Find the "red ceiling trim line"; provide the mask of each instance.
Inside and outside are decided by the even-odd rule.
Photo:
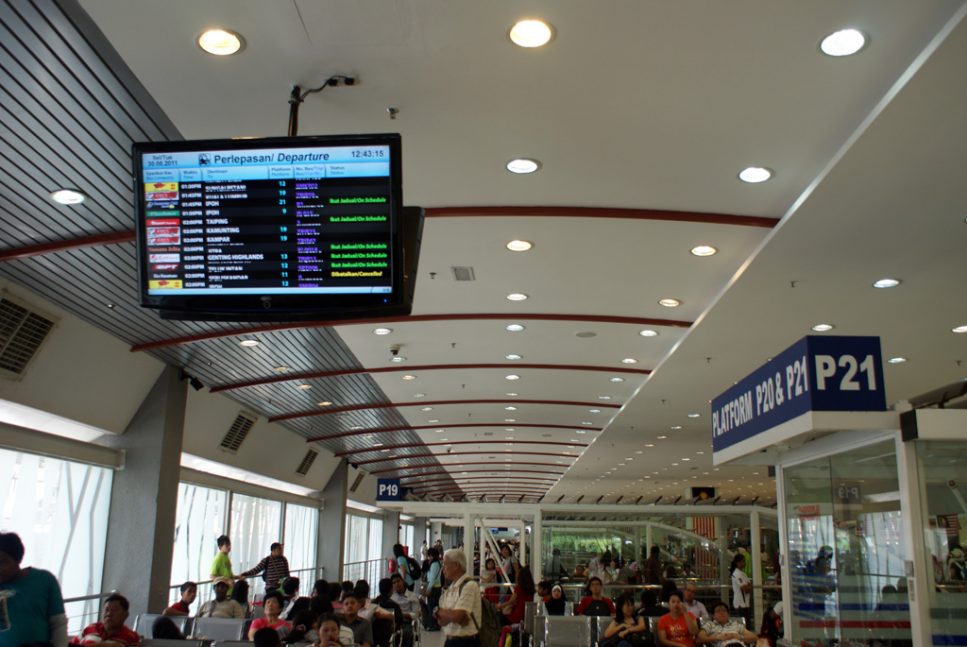
[[[400,408],[406,407],[479,404],[533,404],[563,406],[579,406],[583,407],[619,409],[622,405],[592,402],[548,400],[498,399],[473,399],[469,400],[448,400],[375,403],[368,403],[339,407],[327,407],[323,409],[313,410],[280,415],[269,418],[268,422],[278,422],[293,419],[375,409]]]
[[[541,424],[503,423],[465,423],[441,425],[442,424],[412,426],[390,427],[354,430],[323,436],[309,437],[306,443],[319,442],[353,436],[404,431],[412,431],[432,429],[448,429],[482,427],[507,427],[511,425],[515,428],[530,428],[575,430],[601,432],[604,427],[594,427],[573,425]]]
[[[427,208],[424,215],[428,218],[457,217],[482,217],[486,216],[509,217],[573,217],[671,221],[672,222],[692,222],[768,228],[774,228],[780,219],[774,218],[701,212],[690,212],[648,209],[586,207],[560,206],[480,206],[478,207],[449,207]]]
[[[498,476],[478,476],[474,477],[464,476],[454,476],[452,477],[429,479],[421,479],[416,481],[404,482],[401,481],[400,485],[406,487],[417,487],[421,484],[426,483],[443,483],[456,482],[463,483],[482,482],[498,480],[502,483],[509,481],[536,481],[542,483],[554,483],[559,479],[534,477]]]
[[[359,368],[280,375],[235,383],[210,386],[210,392],[217,392],[292,381],[297,381],[353,375],[404,372],[414,373],[423,371],[473,369],[524,369],[611,372],[642,375],[648,375],[653,372],[649,369],[637,369],[590,365],[519,363],[475,363],[396,366],[372,368]]]
[[[564,446],[571,448],[587,448],[589,443],[573,443],[557,441],[502,440],[467,440],[463,441],[431,442],[425,444],[424,442],[382,446],[363,449],[353,449],[335,453],[334,456],[341,457],[356,455],[388,450],[407,449],[417,447],[426,447],[460,445],[499,445],[518,444]]]
[[[558,321],[624,324],[681,328],[689,328],[694,322],[678,320],[637,317],[577,314],[532,313],[451,313],[439,314],[412,315],[405,317],[382,317],[359,320],[334,320],[293,323],[284,323],[228,329],[147,342],[136,344],[131,347],[131,352],[139,352],[179,345],[224,338],[294,329],[347,326],[352,325],[397,324],[416,323],[436,321],[464,321],[487,320],[518,321]]]
[[[455,468],[466,465],[488,465],[493,466],[498,465],[492,461],[472,461],[474,462],[443,463],[393,467],[377,470],[367,470],[368,474],[375,475],[388,474],[396,472],[411,472],[412,470],[445,468],[451,466]],[[550,467],[561,470],[562,475],[568,469],[564,466],[556,463],[515,461],[511,462],[503,462],[499,464],[501,467],[510,466],[527,466]],[[514,471],[525,471],[523,470],[511,470]]]
[[[577,459],[579,456],[557,453],[521,451],[515,451],[511,453],[495,452],[448,452],[444,454],[429,453],[421,454],[413,454],[401,456],[390,456],[383,458],[369,459],[362,461],[349,461],[356,465],[361,465],[409,459],[424,458],[439,458],[449,456],[465,455],[496,454],[501,454],[506,458],[514,456],[529,455],[563,457]],[[502,464],[490,462],[489,464]]]
[[[405,470],[389,470],[394,471],[410,472],[401,476],[401,478],[421,478],[429,476],[448,475],[446,481],[455,478],[454,474],[460,474],[462,478],[474,478],[462,476],[463,472],[470,474],[492,474],[496,473],[501,475],[493,478],[503,478],[504,476],[518,474],[545,474],[550,475],[544,480],[556,480],[566,472],[562,471],[524,470],[518,469],[510,470],[506,470],[498,468],[465,470],[460,468],[460,464],[453,464],[456,470],[438,470],[416,474]],[[504,463],[508,466],[512,463]]]
[[[4,262],[75,249],[134,241],[134,231],[123,231],[98,234],[68,239],[9,249],[0,251],[0,262]]]

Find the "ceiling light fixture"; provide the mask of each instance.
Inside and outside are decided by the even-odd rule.
[[[967,325],[961,325],[955,327],[951,329],[953,333],[960,334],[967,333]]]
[[[601,413],[601,410],[599,409],[593,409],[595,408],[587,410],[591,413],[595,413],[593,414]]]
[[[519,409],[515,406],[508,406],[504,408],[507,411],[515,411]]]
[[[246,339],[239,342],[240,346],[250,348],[258,346],[261,343],[257,340],[251,339]]]
[[[644,329],[639,332],[639,335],[643,337],[655,337],[659,335],[658,331],[651,329]]]
[[[244,47],[244,39],[237,33],[229,30],[221,29],[209,29],[202,33],[197,39],[197,43],[200,48],[209,53],[216,56],[227,56],[235,54],[241,51]]]
[[[696,412],[692,412],[694,413],[688,413],[687,416],[689,418],[697,418],[701,417],[701,414]]]
[[[681,305],[681,301],[679,299],[671,298],[663,298],[658,301],[660,306],[671,308],[677,307]]]
[[[392,329],[384,327],[378,327],[372,331],[374,335],[381,336],[385,336],[390,334],[394,331]]]
[[[511,251],[519,252],[528,251],[532,248],[534,244],[529,241],[516,239],[510,241],[506,244],[506,248]]]
[[[625,381],[624,378],[615,376],[610,378],[609,381],[613,383],[620,383]]]
[[[398,355],[396,355],[391,358],[391,363],[402,363],[406,361],[407,359],[406,357]]]
[[[334,404],[330,401],[320,401],[322,402],[318,402],[318,405],[322,407],[332,406],[330,405]]]
[[[718,250],[714,246],[706,245],[699,245],[691,248],[690,253],[695,256],[700,257],[708,257],[716,254]]]
[[[510,332],[520,332],[525,330],[525,326],[520,324],[510,324],[505,327],[505,329]]]
[[[307,384],[300,384],[296,387],[301,390],[308,390],[312,388],[311,385]]]
[[[621,360],[621,363],[625,364],[630,365],[638,363],[638,360],[633,358],[625,358]]]
[[[531,174],[537,171],[541,168],[541,164],[538,160],[530,158],[517,158],[509,160],[504,167],[510,172],[518,175]]]
[[[401,379],[405,381],[411,381],[417,379],[417,376],[411,374],[408,374],[401,376]]]
[[[832,57],[841,57],[853,55],[863,49],[866,43],[866,38],[864,34],[858,30],[854,29],[843,29],[832,33],[826,36],[820,43],[820,50],[825,54]]]
[[[606,401],[612,399],[611,396],[604,395],[600,395],[596,397],[598,398],[597,399]]]
[[[553,30],[550,25],[542,20],[534,19],[524,19],[515,23],[510,29],[508,33],[510,40],[515,44],[524,48],[535,48],[540,47],[548,43],[553,36]]]
[[[59,204],[64,205],[75,205],[84,202],[86,198],[85,194],[75,189],[61,188],[50,193],[50,198]]]
[[[530,297],[526,294],[520,293],[511,293],[506,296],[506,299],[510,301],[517,302],[523,301],[528,299]]]
[[[906,357],[898,356],[897,357],[893,357],[888,359],[888,363],[893,364],[899,364],[904,363],[908,361]]]
[[[658,441],[659,440],[662,440],[667,439],[667,436],[665,435],[661,435],[657,436]]]
[[[771,170],[764,167],[750,166],[742,170],[738,175],[739,179],[744,182],[752,184],[765,182],[771,178],[773,174]]]
[[[433,410],[433,407],[429,407],[422,407],[420,410],[423,412],[428,412]]]
[[[522,355],[512,353],[510,354],[505,355],[505,359],[510,360],[518,360],[522,359]]]
[[[520,379],[520,376],[515,374],[510,374],[505,376],[505,379],[511,381],[515,381]]]
[[[818,332],[825,332],[833,329],[834,325],[830,324],[822,323],[820,324],[816,324],[811,327],[812,330]]]
[[[680,430],[683,428],[682,425],[675,425],[670,427],[671,430],[676,430],[674,431]]]
[[[290,370],[290,367],[284,365],[280,365],[273,368],[273,371],[279,373],[284,373]]]
[[[877,280],[873,283],[873,287],[882,289],[886,288],[890,288],[898,286],[901,282],[901,280],[893,278],[885,278]]]

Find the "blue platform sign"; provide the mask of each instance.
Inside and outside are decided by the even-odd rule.
[[[879,337],[852,336],[806,336],[713,400],[712,405],[713,452],[718,452],[810,411],[886,411],[886,402]]]
[[[402,501],[402,488],[400,484],[400,479],[377,479],[377,486],[376,501]]]

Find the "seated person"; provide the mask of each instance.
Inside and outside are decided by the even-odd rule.
[[[340,626],[339,621],[335,615],[330,613],[319,616],[316,628],[317,640],[312,647],[346,647],[354,642],[352,631],[345,627]],[[341,633],[341,629],[348,632],[348,636]]]
[[[359,647],[373,647],[374,643],[373,638],[372,626],[370,621],[360,616],[359,612],[365,600],[353,595],[343,599],[343,618],[342,625],[352,630],[353,636],[353,643]]]
[[[161,616],[156,618],[152,625],[151,634],[152,639],[175,640],[184,640],[185,636],[181,632],[169,616]]]
[[[191,581],[187,581],[180,586],[181,599],[168,607],[161,614],[165,616],[187,616],[191,614],[190,610],[190,606],[195,600],[197,596],[197,584]]]
[[[563,590],[560,585],[555,584],[555,585],[551,587],[551,595],[545,603],[545,608],[548,615],[556,615],[561,616],[565,615],[566,605],[566,600],[564,596]]]
[[[231,580],[225,577],[217,577],[213,583],[213,587],[215,598],[207,603],[201,606],[198,612],[198,617],[228,618],[241,619],[245,619],[245,610],[238,602],[228,597],[228,592],[231,586]]]
[[[291,621],[292,627],[291,631],[285,636],[285,643],[292,643],[315,642],[317,637],[315,626],[317,623],[318,615],[307,609],[298,613]]]
[[[375,644],[379,646],[389,647],[393,635],[398,628],[402,628],[404,621],[401,607],[391,599],[392,591],[392,585],[389,578],[382,578],[378,585],[380,594],[372,601],[376,611],[386,611],[390,613],[390,618],[376,617],[372,620]]]
[[[704,604],[697,599],[697,587],[695,583],[689,582],[686,586],[684,592],[684,603],[686,608],[700,623],[709,619],[710,615]]]
[[[142,643],[139,635],[124,624],[129,614],[129,602],[125,597],[119,594],[113,594],[104,600],[102,611],[102,620],[86,627],[80,637],[74,639],[73,643],[79,645],[92,645],[96,644],[100,647],[137,647]]]
[[[669,597],[669,609],[667,613],[659,618],[657,629],[659,647],[696,647],[695,637],[699,631],[696,620],[685,608],[683,594],[679,591],[673,591]]]
[[[394,612],[385,609],[373,603],[369,596],[370,594],[370,585],[365,579],[359,579],[354,586],[354,596],[360,601],[362,606],[359,611],[359,616],[372,622],[377,619],[390,620],[394,619]]]
[[[340,602],[344,601],[346,597],[348,597],[352,595],[354,591],[355,587],[352,581],[346,580],[341,583],[341,591],[339,599]]]
[[[628,593],[619,597],[616,604],[616,614],[610,625],[606,628],[603,636],[604,640],[600,642],[617,647],[634,647],[634,645],[643,643],[646,636],[647,628],[643,617],[636,617],[634,613],[634,599],[632,594]]]
[[[390,578],[393,591],[391,598],[400,608],[404,622],[402,626],[402,647],[411,647],[413,643],[413,622],[419,620],[421,613],[420,597],[415,593],[407,589],[404,579],[399,573],[394,573]]]
[[[659,617],[668,613],[668,609],[659,605],[657,601],[658,596],[655,590],[651,589],[647,589],[642,592],[641,599],[641,605],[636,611],[636,615],[643,617]]]
[[[286,577],[282,582],[280,587],[283,597],[283,603],[281,616],[287,620],[291,621],[301,612],[309,609],[310,603],[310,598],[299,596],[300,580],[296,577]]]
[[[575,611],[575,615],[602,616],[614,616],[616,611],[613,603],[611,599],[603,596],[603,584],[601,579],[596,576],[592,576],[589,581],[590,596],[583,597]]]
[[[229,593],[230,597],[242,607],[245,618],[250,618],[252,614],[252,606],[249,602],[249,592],[250,588],[248,582],[244,580],[237,580]]]
[[[264,617],[258,618],[252,621],[248,634],[249,640],[253,640],[257,631],[264,628],[269,628],[275,630],[281,638],[285,636],[292,630],[292,625],[281,617],[283,597],[280,593],[275,592],[266,595],[263,601]]]
[[[325,613],[333,613],[333,606],[330,598],[329,589],[329,584],[325,579],[320,579],[315,582],[310,597],[309,609],[316,618]]]
[[[698,642],[711,644],[717,647],[741,647],[745,644],[754,644],[758,639],[757,635],[746,628],[743,622],[731,619],[728,605],[721,601],[714,604],[712,619],[704,624],[697,637]]]
[[[263,627],[254,633],[253,637],[250,639],[254,642],[254,647],[282,647],[281,637],[277,631],[267,627]]]

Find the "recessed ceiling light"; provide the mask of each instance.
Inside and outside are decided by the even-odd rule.
[[[390,361],[393,363],[402,363],[406,361],[407,359],[406,357],[398,355],[396,355],[392,357]]]
[[[594,424],[590,421],[582,421],[581,424],[585,426],[591,426]]]
[[[435,433],[444,433],[445,430],[443,429],[437,429],[436,428]]]
[[[683,428],[682,425],[675,425],[670,427],[671,430],[680,430]]]
[[[834,325],[830,324],[822,323],[820,324],[816,324],[811,327],[812,330],[818,332],[825,332],[833,329]]]
[[[515,381],[520,379],[520,376],[515,374],[510,374],[505,376],[505,379],[511,381]]]
[[[427,421],[430,424],[435,424],[440,422],[439,419],[431,419]]]
[[[425,397],[427,395],[424,393],[415,393],[413,397],[418,399],[421,398]]]
[[[365,427],[359,426],[354,426],[350,427],[351,432],[352,431],[358,431],[363,429]],[[372,434],[369,434],[370,437],[372,437]]]
[[[506,248],[511,251],[520,252],[531,250],[534,244],[529,241],[516,239],[510,241],[506,244]]]
[[[279,373],[284,373],[290,370],[290,367],[284,365],[280,365],[273,368],[273,371]]]
[[[716,254],[718,250],[714,246],[706,245],[699,245],[691,248],[690,253],[693,255],[700,257],[706,257],[711,256]]]
[[[261,343],[257,340],[251,339],[246,339],[239,342],[241,346],[249,348],[258,346]]]
[[[428,412],[433,410],[433,407],[429,407],[422,407],[420,410],[423,412]]]
[[[508,406],[504,408],[507,411],[515,411],[519,409],[515,406]]]
[[[530,174],[536,172],[541,168],[541,164],[538,160],[530,158],[516,158],[507,162],[505,166],[508,171],[515,174]]]
[[[526,300],[530,297],[526,294],[520,293],[511,293],[506,296],[506,299],[510,301],[517,302]]]
[[[87,197],[81,192],[77,190],[64,188],[51,192],[49,197],[54,201],[63,205],[74,205],[82,203]]]
[[[962,325],[954,327],[950,330],[955,333],[960,334],[967,333],[967,325]]]
[[[655,337],[659,335],[658,331],[650,329],[644,329],[639,332],[639,335],[645,337]]]
[[[826,36],[820,43],[820,50],[825,54],[834,57],[839,57],[848,56],[856,53],[862,49],[866,43],[866,38],[863,33],[855,29],[844,29],[832,33]]]
[[[663,435],[660,435],[656,437],[658,438],[656,439],[661,440],[667,439],[667,436]]]
[[[901,282],[901,280],[893,278],[885,278],[877,280],[873,284],[873,288],[890,288],[898,286]]]
[[[681,305],[681,301],[677,299],[673,298],[661,298],[658,302],[661,306],[670,308],[677,307]]]
[[[504,422],[508,423],[512,423],[516,422],[516,419],[512,418],[506,418],[505,417]]]
[[[522,359],[522,355],[512,353],[510,354],[505,355],[505,359],[510,360],[518,360]]]
[[[576,333],[576,337],[584,339],[588,339],[596,337],[597,333],[590,331],[583,331]]]
[[[211,29],[202,33],[197,39],[197,43],[204,51],[217,56],[228,56],[240,52],[244,46],[244,39],[238,34],[229,30],[219,29]]]
[[[697,418],[701,417],[701,414],[696,412],[692,412],[694,413],[688,413],[687,416],[689,418]]]
[[[598,414],[596,413],[601,413],[601,410],[599,409],[589,409],[588,411],[591,413]]]
[[[620,361],[624,364],[628,364],[629,365],[638,363],[638,360],[633,358],[625,358]]]
[[[411,374],[408,374],[401,376],[401,379],[405,381],[411,381],[417,379],[417,376]]]
[[[505,329],[510,332],[519,332],[525,330],[525,326],[520,324],[510,324],[505,327]]]
[[[609,381],[613,383],[619,383],[624,382],[624,378],[616,376],[610,378]]]
[[[372,333],[378,336],[383,336],[391,334],[393,331],[392,329],[384,327],[378,327],[373,330]]]
[[[682,461],[688,461],[692,460],[688,457],[685,457],[680,460]]]
[[[307,390],[312,388],[311,385],[307,384],[300,384],[296,387],[301,390]]]
[[[385,444],[384,443],[378,442],[373,444],[374,447],[381,447]]]
[[[604,401],[610,400],[612,399],[611,396],[603,395],[598,395],[597,398]]]
[[[586,435],[587,431],[586,430],[582,430],[578,429],[580,430],[575,430],[575,433],[581,435]],[[576,441],[572,441],[570,442],[574,442]]]
[[[907,358],[900,356],[896,356],[898,357],[893,357],[888,359],[888,362],[892,364],[899,364],[904,363],[908,361]]]
[[[540,47],[548,43],[551,39],[553,35],[553,31],[550,25],[542,20],[534,19],[525,19],[519,21],[513,25],[509,31],[509,36],[512,42],[521,47],[528,48],[533,48]]]
[[[509,397],[517,397],[519,394],[515,392],[509,392],[505,394],[505,395]]]
[[[742,170],[738,175],[739,179],[747,183],[761,183],[769,180],[772,176],[772,172],[770,169],[763,167],[750,166]]]
[[[318,405],[323,407],[330,406],[333,404],[331,401],[320,401],[322,402],[318,402]]]

